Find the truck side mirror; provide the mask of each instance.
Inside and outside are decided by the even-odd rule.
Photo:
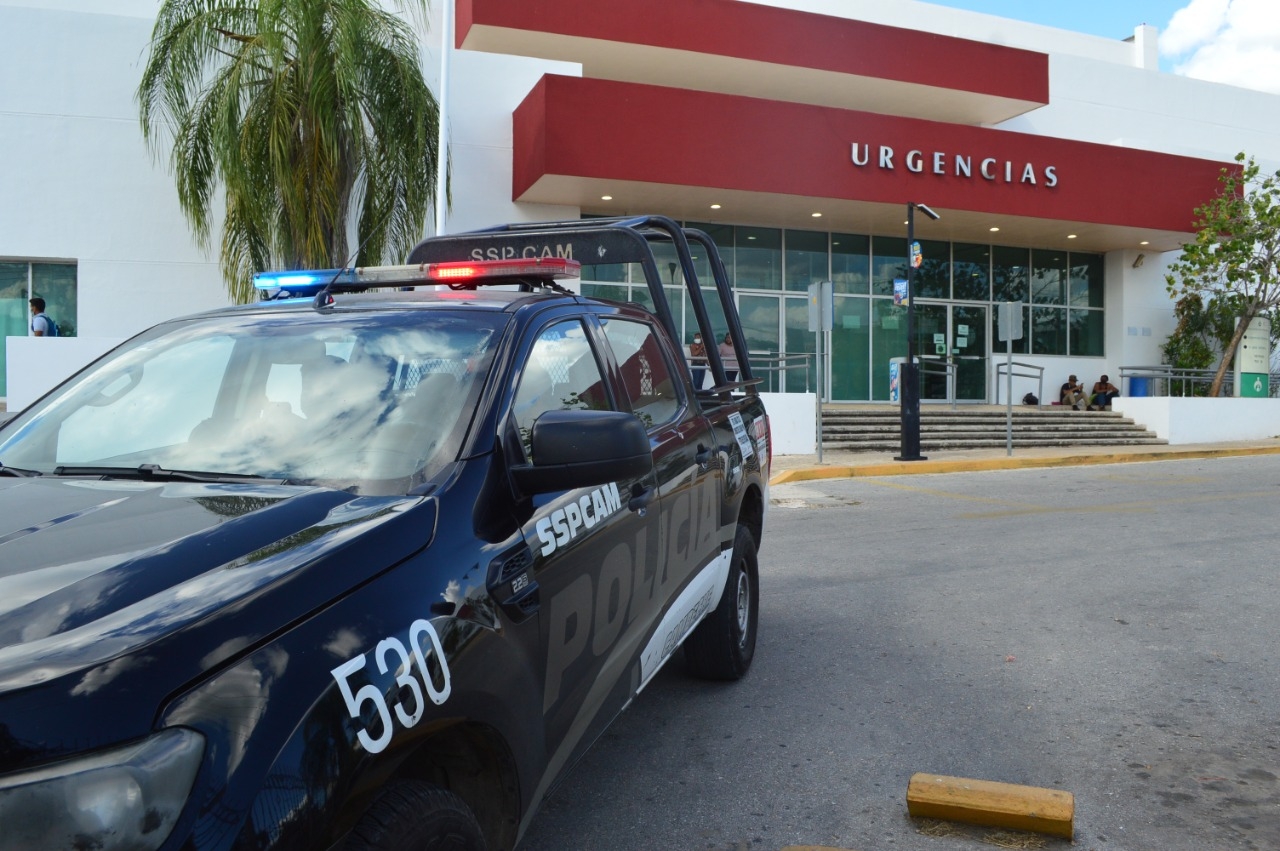
[[[530,438],[533,463],[513,466],[511,472],[514,482],[523,494],[528,495],[592,486],[646,475],[652,470],[652,454],[645,425],[634,414],[611,411],[556,410],[544,413],[533,423]]]

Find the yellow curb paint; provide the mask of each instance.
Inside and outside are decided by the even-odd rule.
[[[907,795],[908,811],[911,816],[957,821],[979,825],[1015,829],[1073,838],[1074,797],[1070,792],[989,781],[917,773],[910,780]]]
[[[940,461],[894,462],[853,466],[841,465],[799,468],[781,472],[770,479],[770,485],[838,478],[872,477],[955,472],[971,472],[1035,468],[1077,466],[1174,460],[1189,460],[1222,457],[1280,454],[1280,447],[1259,447],[1243,449],[1198,450],[1174,450],[1140,453],[1118,453],[1095,455],[981,459]]]

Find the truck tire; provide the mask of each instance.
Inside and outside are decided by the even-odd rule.
[[[745,526],[737,525],[729,572],[724,591],[717,607],[689,636],[684,643],[686,661],[690,670],[696,675],[707,679],[736,680],[745,675],[753,659],[757,630],[759,594],[758,565],[755,538]]]
[[[388,785],[358,823],[346,843],[345,851],[485,851],[486,843],[478,823],[465,802],[455,794],[421,781],[400,781]]]

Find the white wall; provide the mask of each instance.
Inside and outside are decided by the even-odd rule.
[[[84,335],[129,335],[173,315],[228,303],[215,264],[194,242],[179,210],[172,180],[143,144],[134,97],[151,29],[148,18],[60,10],[57,3],[31,8],[0,0],[0,31],[6,34],[5,50],[0,52],[0,80],[22,82],[0,86],[0,156],[6,164],[0,175],[0,257],[27,260],[76,260],[80,298],[78,332]],[[86,6],[96,9],[139,8],[145,3],[108,0]]]
[[[1113,401],[1112,408],[1139,423],[1174,445],[1182,444],[1261,440],[1280,437],[1280,399],[1165,397],[1119,397]]]
[[[577,219],[579,207],[521,204],[513,202],[513,143],[512,114],[544,73],[581,77],[581,65],[573,63],[554,62],[470,51],[453,51],[450,69],[450,100],[455,106],[451,125],[452,187],[453,204],[446,221],[446,232],[455,233],[507,222]]]
[[[776,455],[803,455],[816,453],[816,393],[781,394],[777,393],[761,393],[770,422],[772,453]]]

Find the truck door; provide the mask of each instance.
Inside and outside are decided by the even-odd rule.
[[[649,433],[658,488],[657,512],[660,516],[662,553],[655,576],[639,584],[631,604],[642,611],[639,620],[652,625],[640,657],[640,687],[647,683],[696,623],[718,602],[721,589],[711,580],[720,551],[722,468],[710,424],[675,377],[679,374],[654,324],[620,316],[600,316],[601,325],[619,371],[623,392],[632,411],[645,422]]]
[[[632,507],[652,498],[656,490],[652,470],[644,476],[573,490],[534,496],[531,516],[524,518],[523,529],[533,555],[532,581],[538,583],[540,644],[546,666],[542,699],[550,773],[553,777],[573,754],[584,749],[630,698],[636,684],[629,663],[637,653],[638,612],[632,603],[649,600],[646,577],[654,575],[661,546],[657,512]],[[580,317],[552,321],[536,332],[521,364],[511,415],[527,458],[531,452],[528,439],[533,423],[543,412],[568,409],[617,410],[600,357]]]

